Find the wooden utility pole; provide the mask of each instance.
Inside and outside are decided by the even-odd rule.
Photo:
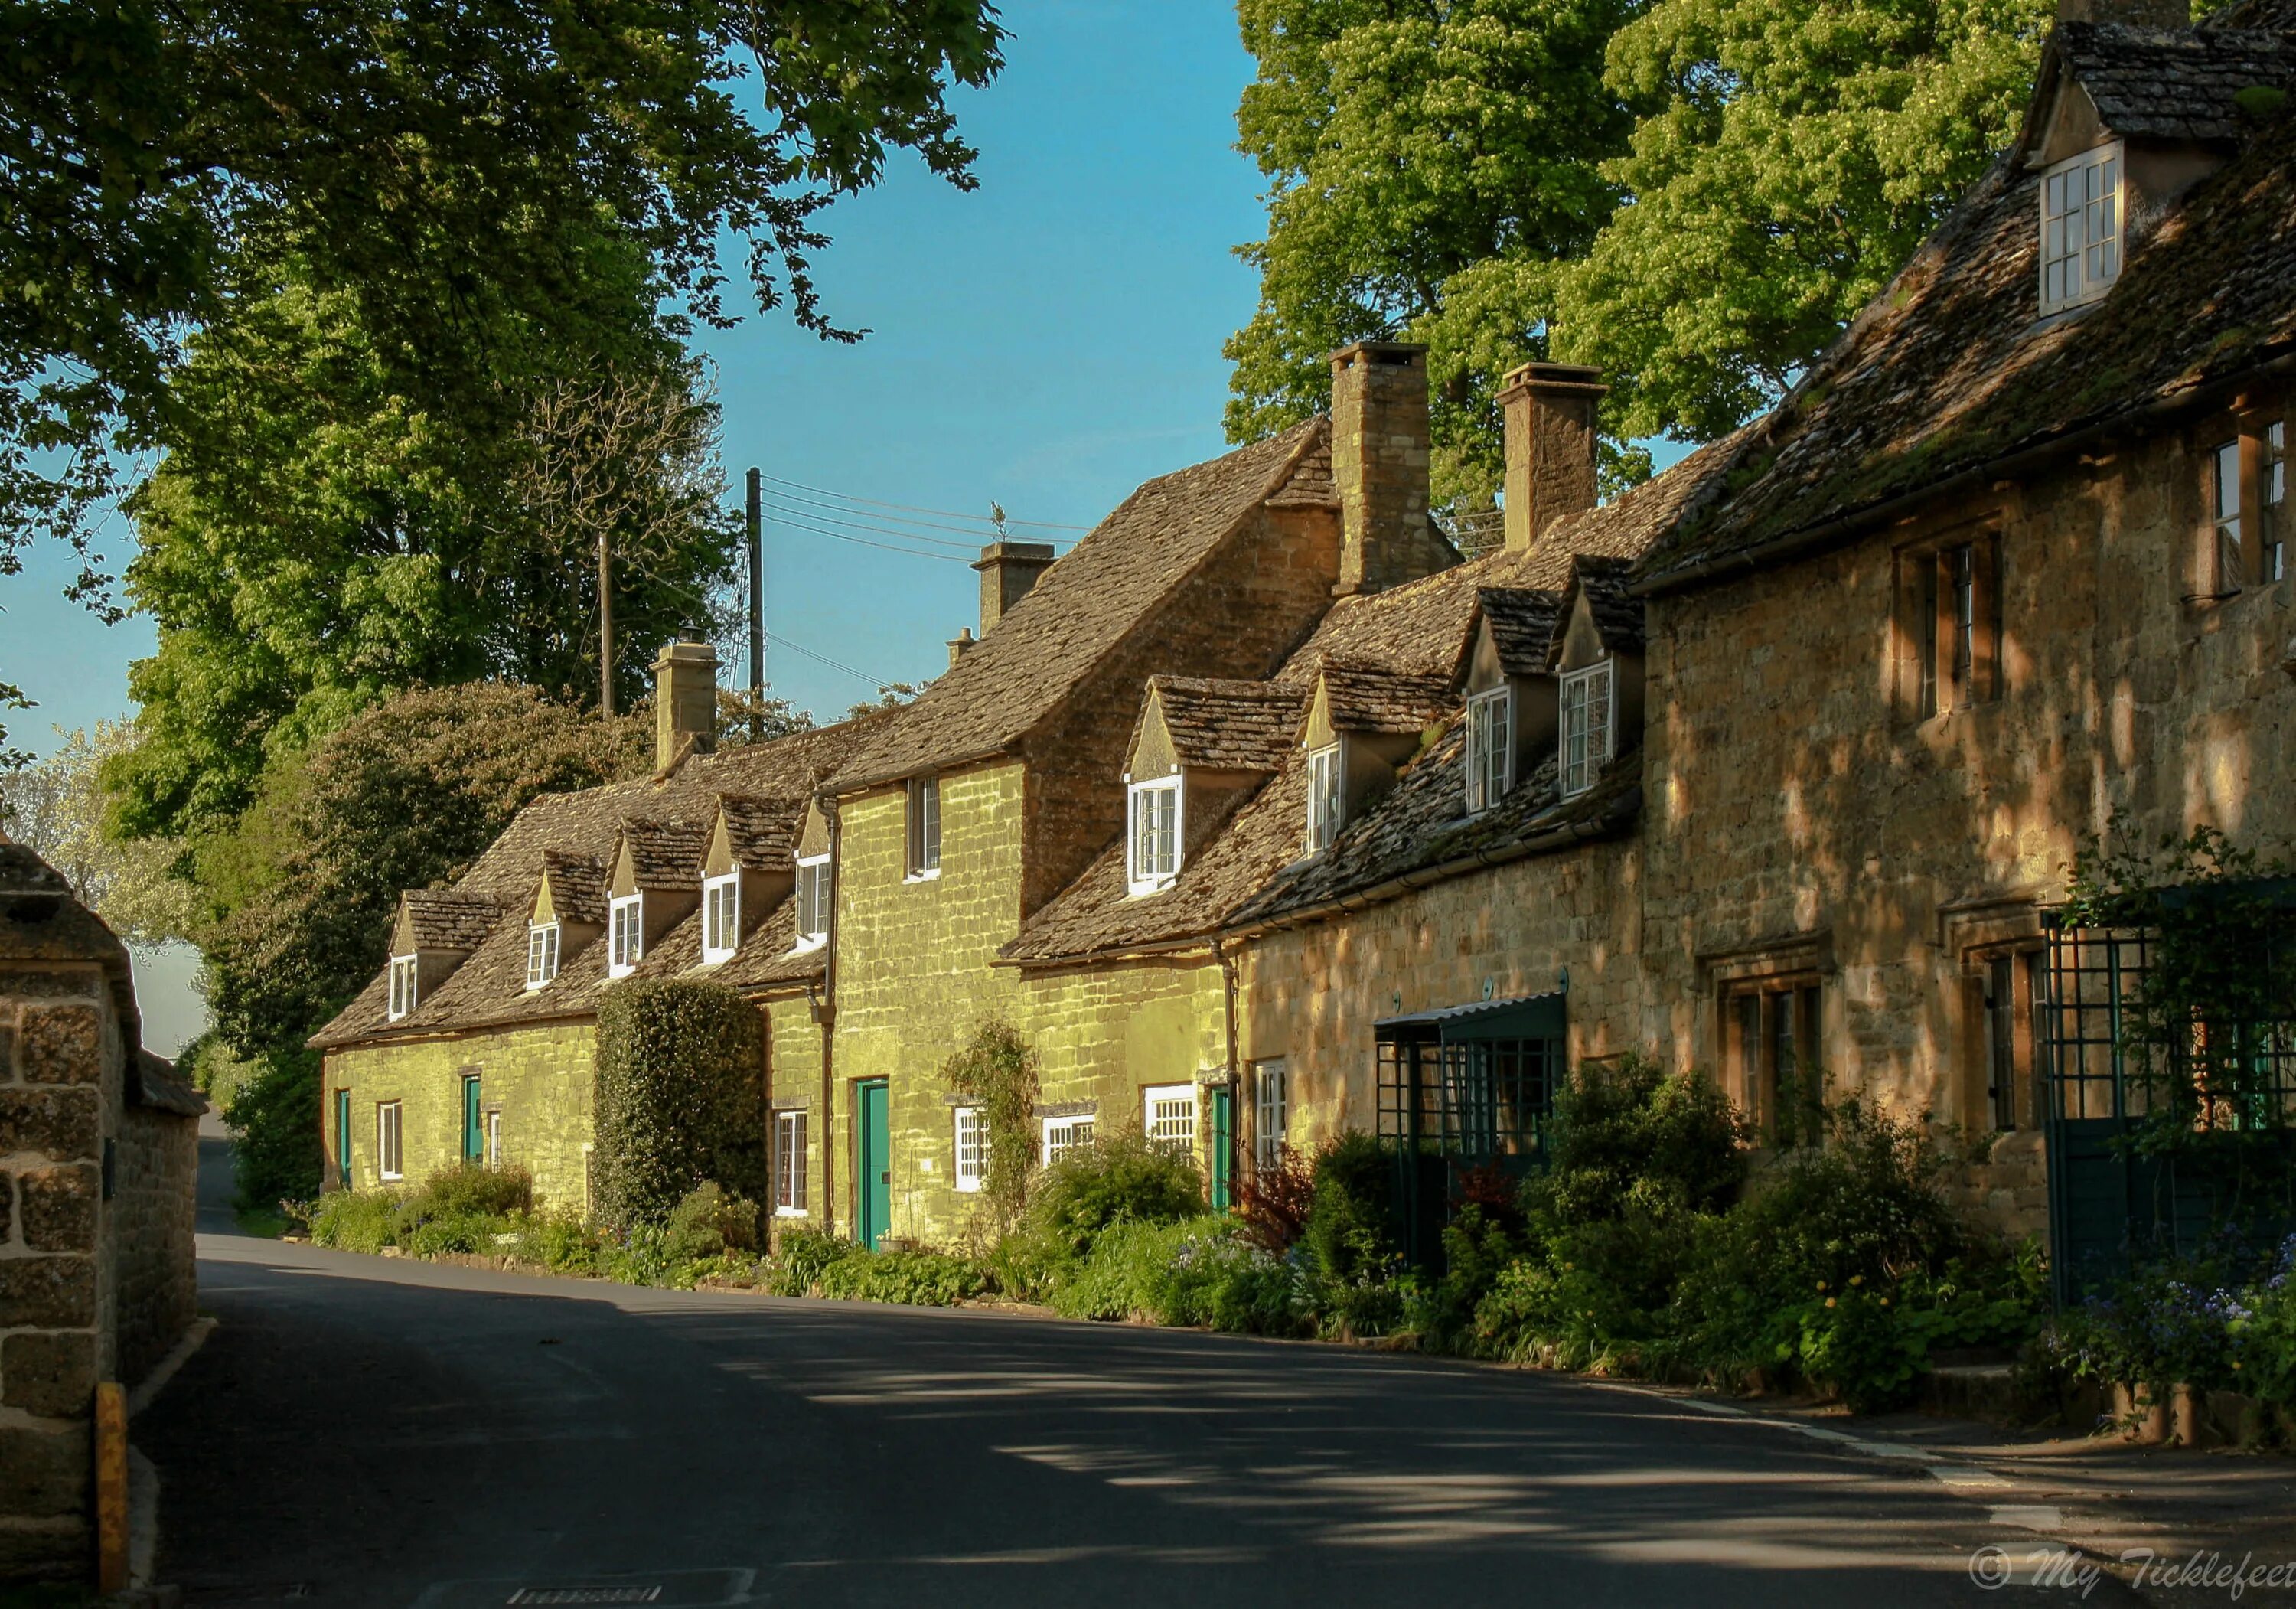
[[[752,742],[762,738],[762,702],[765,683],[765,635],[763,623],[762,521],[761,472],[754,465],[747,472],[747,546],[749,589],[749,674],[751,702],[750,722]]]
[[[615,712],[613,674],[613,635],[611,597],[611,554],[609,533],[602,528],[597,538],[597,603],[601,631],[600,644],[601,709],[603,717],[611,718]]]

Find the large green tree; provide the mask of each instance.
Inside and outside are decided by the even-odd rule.
[[[0,574],[43,532],[77,544],[84,563],[75,592],[109,610],[106,562],[92,547],[90,512],[114,493],[120,451],[150,447],[167,415],[181,336],[216,321],[250,252],[275,259],[290,241],[318,296],[348,295],[358,324],[383,342],[428,346],[451,364],[480,340],[503,296],[545,311],[568,275],[567,243],[583,226],[603,224],[640,243],[669,294],[702,319],[723,321],[728,277],[744,277],[761,308],[788,303],[800,324],[845,336],[818,299],[809,269],[824,205],[877,180],[890,148],[908,148],[958,187],[972,187],[972,157],[947,103],[952,85],[984,85],[1000,67],[1001,29],[983,0],[472,0],[410,6],[390,0],[0,0]]]
[[[2053,0],[1661,0],[1612,38],[1608,82],[1639,111],[1629,153],[1605,165],[1604,174],[1630,196],[1564,282],[1557,313],[1557,355],[1604,365],[1614,387],[1610,423],[1623,433],[1711,439],[1770,405],[1883,285],[2015,132],[2029,94]]]
[[[1259,64],[1237,113],[1242,146],[1268,179],[1267,238],[1239,250],[1262,274],[1259,308],[1226,347],[1234,367],[1226,423],[1232,439],[1250,439],[1286,427],[1328,403],[1328,352],[1350,341],[1388,334],[1429,342],[1438,497],[1485,504],[1500,477],[1494,391],[1510,366],[1545,354],[1559,266],[1583,253],[1620,196],[1599,164],[1625,152],[1630,120],[1603,78],[1605,44],[1638,0],[1239,0],[1243,41]]]
[[[1238,111],[1242,144],[1269,176],[1267,239],[1242,250],[1262,271],[1260,309],[1232,341],[1231,438],[1249,440],[1304,416],[1327,398],[1323,354],[1345,341],[1389,332],[1431,343],[1438,498],[1482,504],[1501,480],[1494,382],[1511,364],[1544,356],[1601,365],[1614,388],[1607,415],[1614,477],[1640,468],[1614,444],[1661,432],[1708,439],[1763,408],[1843,328],[2014,132],[2051,7],[2048,0],[1239,0],[1243,37],[1261,66]]]
[[[597,538],[615,538],[610,601],[619,639],[612,669],[626,695],[639,691],[648,653],[684,621],[707,619],[709,590],[728,574],[734,550],[721,512],[712,406],[657,308],[658,284],[642,247],[614,231],[571,228],[548,309],[478,283],[427,341],[370,320],[362,297],[326,288],[308,255],[242,256],[216,320],[191,339],[160,434],[166,455],[130,501],[142,550],[127,573],[129,595],[159,624],[159,652],[132,668],[143,739],[111,771],[121,829],[136,835],[198,836],[226,824],[250,799],[261,772],[395,691],[487,676],[508,677],[573,701],[598,693]],[[557,478],[535,472],[536,464],[580,464],[611,456],[611,497],[571,520]],[[576,429],[601,395],[627,399],[660,427],[639,445]]]

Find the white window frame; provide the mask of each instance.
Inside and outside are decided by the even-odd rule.
[[[1464,752],[1468,810],[1472,815],[1496,807],[1513,784],[1512,688],[1502,686],[1472,696],[1467,702]]]
[[[484,1115],[485,1148],[486,1163],[489,1167],[499,1167],[502,1163],[501,1132],[501,1111],[497,1108],[487,1110]]]
[[[609,915],[609,978],[627,977],[644,958],[644,896],[642,891],[611,901]]]
[[[2211,527],[2214,541],[2215,587],[2221,595],[2238,593],[2246,584],[2249,568],[2244,537],[2245,533],[2242,440],[2237,436],[2209,448]]]
[[[909,778],[906,786],[906,827],[907,845],[907,880],[914,882],[939,878],[941,867],[941,818],[939,776]]]
[[[808,1112],[804,1108],[778,1109],[773,1113],[775,1139],[774,1170],[775,1216],[782,1218],[804,1218],[809,1216],[808,1190]]]
[[[1288,1065],[1284,1058],[1277,1057],[1252,1063],[1254,1109],[1253,1153],[1256,1168],[1264,1170],[1278,1167],[1285,1141],[1290,1110]]]
[[[1312,854],[1330,848],[1344,823],[1344,766],[1341,743],[1335,742],[1308,752],[1308,849]]]
[[[1042,1148],[1041,1158],[1043,1166],[1050,1167],[1069,1151],[1089,1145],[1094,1138],[1095,1121],[1094,1113],[1044,1118],[1041,1122]]]
[[[404,1178],[403,1106],[398,1100],[376,1103],[376,1149],[379,1178],[385,1182],[397,1182]]]
[[[1562,795],[1567,799],[1591,789],[1615,754],[1616,699],[1614,661],[1607,658],[1561,677],[1561,733],[1559,752],[1559,781]],[[1602,717],[1598,727],[1592,716],[1598,710]]]
[[[955,1191],[974,1194],[983,1189],[988,1168],[988,1136],[985,1106],[969,1105],[952,1109],[954,1151],[953,1173]]]
[[[829,855],[800,858],[796,863],[796,949],[802,950],[816,948],[826,943],[830,900],[833,889]]]
[[[387,1019],[391,1022],[399,1022],[413,1013],[419,1002],[419,958],[415,954],[392,956],[389,961]]]
[[[546,987],[559,974],[562,939],[561,924],[556,922],[545,924],[530,924],[528,948],[526,989],[530,991]]]
[[[1144,1087],[1143,1093],[1143,1132],[1151,1143],[1193,1155],[1196,1150],[1201,1101],[1196,1084],[1189,1083]],[[1185,1115],[1168,1111],[1160,1113],[1159,1106],[1185,1107]]]
[[[1182,865],[1184,790],[1180,776],[1130,784],[1128,796],[1128,891],[1134,896],[1153,894],[1173,886]]]
[[[2109,292],[2125,262],[2125,155],[2120,142],[2110,142],[2055,164],[2045,170],[2038,191],[2040,313],[2046,316],[2097,300]]]
[[[2259,579],[2265,585],[2280,581],[2286,576],[2286,550],[2288,539],[2286,431],[2285,420],[2269,420],[2259,437]]]
[[[716,965],[732,959],[740,948],[740,874],[739,870],[705,880],[702,884],[703,939],[701,958],[703,965]]]

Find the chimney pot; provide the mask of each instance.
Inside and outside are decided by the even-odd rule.
[[[694,753],[714,751],[717,723],[717,675],[718,661],[713,646],[706,643],[680,640],[664,645],[653,664],[656,685],[657,773],[668,770],[686,739],[691,738]]]
[[[980,558],[972,565],[980,575],[980,636],[985,636],[1011,608],[1030,591],[1045,570],[1055,561],[1054,550],[1050,544],[1002,540],[983,546]]]
[[[1508,551],[1528,550],[1555,520],[1594,507],[1596,502],[1597,405],[1609,388],[1600,383],[1600,369],[1588,366],[1541,362],[1523,365],[1506,375],[1498,398],[1504,412],[1505,483],[1505,534]]]
[[[961,628],[958,636],[947,642],[950,667],[955,667],[968,650],[975,644],[976,641],[970,628]]]
[[[1343,541],[1337,591],[1341,595],[1373,593],[1420,578],[1445,562],[1432,544],[1429,517],[1431,448],[1426,346],[1414,343],[1363,341],[1341,349],[1332,355],[1331,470],[1341,510]]]

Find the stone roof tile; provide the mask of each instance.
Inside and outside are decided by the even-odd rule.
[[[1363,665],[1326,662],[1319,677],[1325,692],[1327,711],[1333,729],[1339,732],[1399,735],[1416,735],[1441,718],[1452,702],[1449,677],[1404,674]]]
[[[2237,139],[2248,125],[2234,99],[2249,88],[2287,89],[2296,79],[2296,42],[2275,30],[2205,28],[2169,29],[2112,23],[2069,21],[2060,25],[2051,44],[2065,71],[2087,90],[2105,127],[2122,136],[2218,142]]]
[[[1303,704],[1300,689],[1263,682],[1155,675],[1149,678],[1179,763],[1185,768],[1275,772],[1295,739]]]
[[[455,890],[416,890],[405,892],[403,901],[418,950],[472,951],[478,948],[502,914],[500,906],[491,899]]]

